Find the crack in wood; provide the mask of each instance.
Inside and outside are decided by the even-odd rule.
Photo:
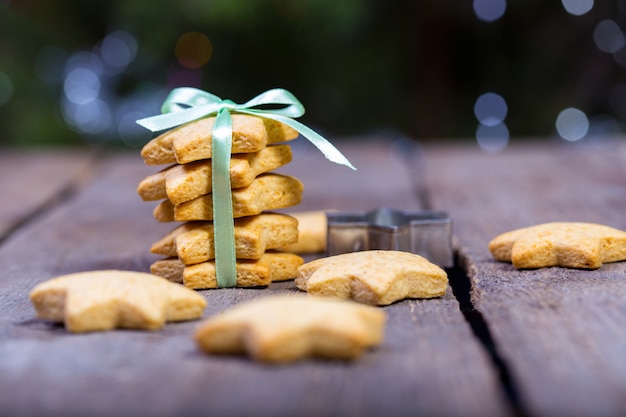
[[[489,326],[483,317],[480,311],[476,309],[471,297],[471,281],[463,266],[466,262],[460,261],[458,252],[457,251],[454,267],[446,269],[451,287],[454,295],[459,303],[462,314],[470,326],[473,333],[487,352],[490,359],[497,371],[499,379],[507,400],[511,408],[513,415],[517,417],[526,417],[530,414],[523,408],[516,381],[515,381],[507,364],[499,354],[497,346],[493,339]]]
[[[528,417],[528,412],[523,408],[516,382],[513,378],[507,364],[500,355],[487,324],[480,311],[476,309],[471,297],[471,281],[465,267],[469,264],[466,259],[462,258],[457,250],[455,254],[454,267],[446,269],[453,293],[459,304],[462,313],[473,333],[487,353],[489,358],[497,372],[506,399],[511,409],[512,414],[517,417]],[[413,191],[422,210],[433,210],[431,185],[427,179],[427,172],[424,161],[425,155],[418,141],[407,138],[402,138],[395,141],[392,147],[391,153],[404,167],[408,171]]]

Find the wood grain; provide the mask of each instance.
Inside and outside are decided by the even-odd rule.
[[[587,221],[600,223],[626,230],[626,219],[623,214],[626,207],[626,147],[601,150],[588,148],[543,145],[539,146],[515,146],[498,155],[483,154],[475,149],[431,149],[426,160],[431,180],[432,198],[438,208],[447,209],[453,216],[455,233],[473,286],[472,295],[475,307],[481,312],[491,331],[499,353],[509,367],[527,413],[534,416],[618,416],[626,414],[626,307],[626,262],[608,264],[595,271],[549,268],[516,271],[510,264],[493,261],[487,247],[489,240],[498,234],[512,229],[550,221]]]
[[[79,184],[87,173],[87,166],[93,158],[91,153],[80,151],[64,149],[52,149],[34,152],[30,151],[19,151],[3,149],[0,153],[0,179],[0,240],[6,237],[11,231],[38,211],[53,203]]]
[[[93,180],[72,199],[63,202],[17,230],[0,248],[0,364],[0,409],[13,415],[114,416],[218,415],[223,416],[413,416],[417,415],[468,416],[505,416],[510,414],[495,368],[466,323],[450,290],[442,299],[403,301],[387,307],[388,323],[384,344],[353,363],[313,360],[286,366],[259,365],[243,357],[211,357],[198,352],[191,337],[198,322],[170,324],[158,332],[120,331],[86,334],[69,334],[61,327],[37,320],[26,296],[35,284],[56,275],[84,270],[113,268],[146,271],[155,258],[148,247],[175,225],[157,223],[152,216],[153,203],[142,202],[134,190],[141,179],[155,170],[143,165],[138,155],[111,155],[94,166]],[[347,147],[345,153],[360,169],[354,173],[346,173],[347,168],[335,167],[314,150],[296,150],[290,172],[309,185],[303,208],[332,208],[368,209],[383,205],[416,208],[405,171],[388,159],[389,146],[379,145]],[[272,284],[268,289],[228,289],[201,291],[208,301],[205,317],[209,317],[233,305],[257,297],[296,290],[293,282]]]

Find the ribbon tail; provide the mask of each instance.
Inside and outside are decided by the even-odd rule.
[[[238,108],[237,112],[275,120],[285,124],[295,129],[306,138],[315,146],[316,146],[329,161],[346,166],[356,171],[356,167],[331,143],[309,127],[288,117],[261,111],[249,111]]]
[[[216,276],[218,288],[236,287],[236,258],[234,236],[234,227],[231,184],[230,179],[230,164],[232,140],[232,121],[228,110],[220,110],[216,118],[212,133],[212,196]]]

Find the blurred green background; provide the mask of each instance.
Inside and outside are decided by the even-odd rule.
[[[0,0],[0,145],[35,145],[105,143],[139,146],[152,135],[134,124],[136,119],[157,113],[169,89],[183,85],[198,87],[241,103],[269,88],[282,87],[294,93],[308,110],[301,121],[330,137],[384,134],[427,142],[453,138],[470,141],[495,137],[495,150],[510,141],[539,137],[562,137],[571,141],[601,137],[619,137],[626,117],[626,42],[621,28],[626,27],[626,1],[548,0],[465,0],[92,0]]]

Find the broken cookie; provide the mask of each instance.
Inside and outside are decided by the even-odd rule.
[[[64,323],[67,331],[74,332],[100,331],[121,328],[154,330],[160,328],[168,321],[180,321],[200,318],[206,305],[206,300],[199,294],[180,285],[172,283],[163,278],[151,274],[131,271],[105,270],[77,273],[57,277],[36,286],[30,293],[30,297],[39,318]]]
[[[344,299],[353,299],[360,302],[373,305],[387,305],[406,298],[430,298],[444,296],[448,285],[447,275],[445,271],[422,256],[406,252],[386,250],[370,250],[343,254],[319,259],[307,263],[298,268],[298,275],[295,282],[298,288],[311,294]]]
[[[241,354],[246,353],[255,360],[267,362],[291,362],[308,356],[341,359],[353,359],[361,355],[364,350],[380,344],[383,338],[385,319],[385,314],[381,309],[352,302],[294,295],[282,295],[262,298],[238,305],[204,322],[196,331],[195,338],[200,349],[209,354]]]
[[[515,268],[524,269],[556,266],[570,268],[597,269],[604,263],[626,260],[626,232],[601,224],[577,222],[552,222],[506,232],[494,238],[489,244],[489,249],[495,259],[499,261],[511,262]]]

